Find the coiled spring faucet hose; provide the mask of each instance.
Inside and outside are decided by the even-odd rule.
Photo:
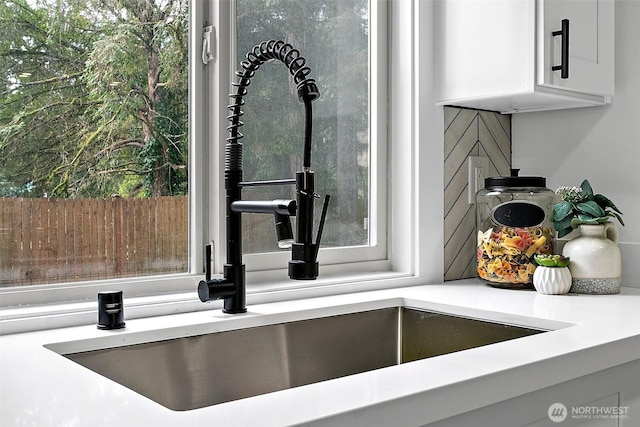
[[[257,45],[246,55],[246,59],[241,62],[242,70],[236,71],[237,81],[231,84],[235,87],[235,93],[229,95],[233,102],[228,108],[231,114],[227,117],[230,123],[227,129],[229,133],[227,140],[227,157],[225,166],[227,170],[242,170],[242,145],[238,142],[244,135],[238,130],[244,123],[240,120],[243,114],[241,107],[245,104],[243,99],[246,94],[252,78],[263,63],[270,60],[279,60],[288,68],[297,87],[299,100],[305,104],[305,121],[303,167],[305,169],[311,168],[311,156],[312,114],[311,102],[320,97],[318,88],[314,79],[308,78],[311,71],[306,64],[306,59],[302,57],[299,51],[283,41],[268,40]]]

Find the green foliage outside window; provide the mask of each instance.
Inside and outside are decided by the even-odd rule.
[[[188,168],[188,0],[10,0],[0,3],[0,138],[0,196],[47,197],[139,197],[187,194]],[[317,174],[317,192],[332,195],[325,244],[343,246],[368,243],[369,195],[369,13],[367,0],[238,0],[237,5],[237,53],[240,57],[262,40],[282,39],[298,48],[307,59],[322,95],[314,105],[314,140],[312,165]],[[302,162],[303,112],[282,64],[265,64],[252,82],[244,109],[245,179],[291,178]],[[250,251],[273,250],[271,236],[257,240],[269,242]],[[279,188],[276,194],[263,194],[258,197],[286,197]]]
[[[133,0],[9,0],[0,4],[0,22],[3,29],[0,38],[0,197],[18,194],[23,196],[88,197],[172,195],[186,194],[187,170],[187,135],[188,17],[187,0],[144,2]]]

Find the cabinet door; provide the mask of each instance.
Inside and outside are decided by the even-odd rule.
[[[557,87],[591,94],[612,95],[614,78],[614,0],[538,0],[538,22],[537,38],[538,42],[538,58],[537,81],[538,85]],[[568,20],[569,33],[568,40],[568,78],[561,78],[561,70],[553,71],[552,66],[561,65],[562,55],[562,35],[553,36],[552,32],[561,31],[564,18]]]

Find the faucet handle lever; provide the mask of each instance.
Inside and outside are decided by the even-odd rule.
[[[212,270],[212,244],[207,244],[205,247],[205,258],[204,262],[205,278],[206,282],[211,280]]]
[[[331,195],[327,194],[324,199],[323,206],[320,219],[318,230],[316,238],[316,252],[315,256],[317,260],[317,258],[320,246],[321,239],[324,227],[326,217],[328,209],[329,200]]]

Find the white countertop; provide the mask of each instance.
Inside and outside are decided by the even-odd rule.
[[[515,291],[496,289],[469,280],[437,285],[429,285],[249,306],[248,314],[224,316],[219,309],[151,318],[127,320],[126,329],[111,331],[99,330],[93,325],[0,336],[0,425],[72,426],[226,426],[345,425],[381,426],[422,425],[634,360],[640,359],[640,289],[624,288],[619,295],[579,295],[547,296],[531,291]],[[44,345],[65,352],[80,348],[155,340],[278,322],[307,316],[372,308],[391,303],[404,303],[444,312],[553,330],[545,333],[464,351],[189,411],[173,411],[61,356]]]

